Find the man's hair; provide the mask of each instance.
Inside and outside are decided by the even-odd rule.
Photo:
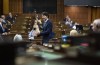
[[[49,15],[48,12],[42,12],[42,15],[44,15],[48,17],[49,19]]]

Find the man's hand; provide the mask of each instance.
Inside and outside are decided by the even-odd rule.
[[[40,32],[37,32],[37,37],[40,36]]]
[[[40,32],[37,32],[37,36],[40,35]]]
[[[1,34],[3,35],[7,35],[7,32],[3,33]]]

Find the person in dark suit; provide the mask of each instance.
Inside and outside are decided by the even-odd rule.
[[[8,33],[7,32],[6,24],[4,23],[2,18],[0,18],[0,34],[4,35]]]
[[[13,17],[11,11],[6,18],[6,20],[7,20],[12,24],[15,22],[15,18]]]
[[[8,20],[7,27],[10,31],[12,25],[15,23],[15,16],[14,18],[11,12],[10,12],[6,18],[7,22]]]
[[[43,12],[42,15],[43,21],[44,21],[43,25],[42,32],[41,32],[36,35],[39,35],[43,37],[42,40],[42,44],[47,44],[51,38],[52,39],[54,37],[54,33],[52,31],[53,26],[51,20],[49,18],[49,14],[47,12]]]
[[[4,33],[3,32],[2,20],[0,17],[0,34]]]
[[[8,20],[7,22],[5,15],[1,15],[2,21],[3,19],[2,23],[7,24],[8,24]]]

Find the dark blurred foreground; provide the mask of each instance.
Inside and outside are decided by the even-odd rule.
[[[78,38],[76,37],[71,39],[74,39],[73,42],[77,44],[74,44],[74,45],[68,49],[69,48],[65,49],[64,50],[66,52],[61,52],[63,49],[60,51],[54,51],[54,49],[47,49],[47,47],[41,45],[37,45],[37,44],[33,47],[31,52],[28,51],[27,53],[28,46],[27,48],[28,43],[29,44],[31,44],[31,42],[21,41],[23,42],[13,42],[7,43],[9,42],[4,42],[0,43],[0,65],[100,65],[100,56],[99,52],[100,48],[99,50],[99,46],[98,42],[99,44],[100,35],[96,34],[95,35],[93,34],[88,35],[90,36],[84,37],[80,37],[82,38],[78,37]],[[74,41],[78,39],[84,40],[82,39],[86,40],[86,37],[90,42],[87,43],[93,43],[91,42],[92,40],[90,39],[94,39],[96,40],[95,42],[96,44],[91,45],[87,48],[90,48],[91,52],[92,51],[94,52],[85,53],[81,52],[83,53],[79,54],[79,56],[75,57],[69,57],[66,53],[67,50],[68,51],[74,48],[71,48],[74,46],[80,45],[80,43],[79,43],[80,41]],[[82,51],[87,50],[85,49],[81,49],[83,50],[79,50]],[[94,54],[99,54],[97,55]]]

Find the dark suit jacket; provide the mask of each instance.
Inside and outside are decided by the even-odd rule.
[[[6,20],[8,20],[11,24],[15,23],[12,21],[15,21],[14,17],[10,18],[12,17],[8,16],[7,15]]]
[[[0,34],[4,33],[3,32],[3,31],[2,29],[0,25]]]
[[[0,26],[0,34],[2,34],[4,32],[1,25]]]
[[[54,37],[54,33],[52,31],[53,26],[51,21],[49,19],[45,24],[44,26],[43,24],[43,29],[41,33],[40,34],[42,37],[43,35],[43,39],[42,43],[48,43],[49,40]]]
[[[5,27],[3,31],[3,28],[1,27],[6,24],[4,23],[2,23],[2,26],[0,24],[0,34],[5,33],[3,32],[8,32],[8,29],[6,28]]]

